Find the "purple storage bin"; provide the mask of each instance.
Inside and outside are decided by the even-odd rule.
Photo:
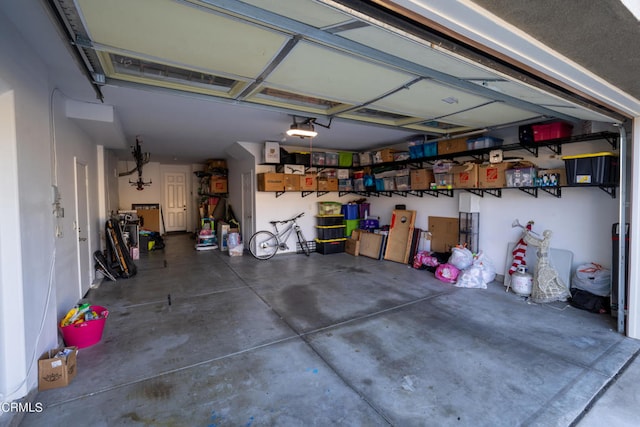
[[[347,220],[358,219],[358,215],[359,213],[357,204],[343,204],[341,209],[341,213],[344,215],[344,219]]]
[[[360,228],[366,230],[374,230],[378,228],[379,228],[379,220],[377,219],[368,219],[364,220],[360,220]]]
[[[362,219],[366,218],[367,215],[371,213],[370,208],[370,204],[368,203],[361,203],[358,205],[359,209],[359,218]]]

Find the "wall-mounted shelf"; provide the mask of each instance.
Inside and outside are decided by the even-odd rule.
[[[390,191],[336,191],[340,197],[353,194],[365,197],[391,197],[395,195],[403,197],[413,196],[420,197],[427,195],[434,197],[444,196],[447,197],[453,197],[455,191],[465,191],[481,197],[487,194],[498,198],[502,197],[503,190],[518,190],[533,197],[537,198],[540,190],[557,198],[561,198],[563,188],[599,188],[609,194],[612,198],[616,198],[616,191],[617,185],[587,184],[580,184],[578,185],[554,186],[528,187],[512,187],[490,188],[464,188],[442,189],[409,190],[405,191],[394,190]],[[336,193],[328,191],[301,191],[302,198],[308,196],[314,193],[319,197],[329,193]],[[296,191],[282,192],[275,192],[276,198],[281,196],[286,193],[297,193]]]

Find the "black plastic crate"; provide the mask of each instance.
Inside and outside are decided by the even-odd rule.
[[[336,226],[344,224],[344,217],[341,213],[340,215],[317,215],[317,226]]]
[[[327,227],[320,226],[316,226],[317,236],[319,240],[328,240],[337,239],[345,237],[345,225],[339,225],[337,226],[325,226]]]
[[[321,240],[316,239],[316,251],[324,255],[345,252],[345,246],[346,238],[342,238],[343,239],[321,241]]]
[[[567,179],[567,183],[570,185],[591,184],[610,185],[616,184],[618,180],[618,157],[610,153],[596,153],[590,154],[564,157]]]

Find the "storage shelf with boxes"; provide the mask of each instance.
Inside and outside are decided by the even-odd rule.
[[[331,164],[346,165],[350,154],[352,167],[348,169],[325,168],[316,174],[295,170],[299,177],[281,177],[282,181],[289,180],[289,184],[272,186],[259,184],[269,176],[258,176],[259,191],[277,191],[276,196],[286,191],[303,191],[303,196],[315,191],[319,194],[338,191],[340,195],[353,194],[372,196],[414,195],[421,197],[426,194],[436,197],[442,195],[453,197],[453,190],[462,190],[481,195],[488,194],[498,197],[502,197],[502,189],[516,188],[537,198],[539,189],[556,197],[561,197],[563,187],[599,187],[615,198],[617,157],[612,153],[603,156],[596,154],[574,159],[565,158],[565,168],[539,168],[532,162],[503,161],[502,151],[525,150],[537,157],[539,148],[546,148],[559,155],[562,145],[586,141],[605,140],[615,147],[619,135],[610,131],[571,136],[571,128],[562,122],[551,122],[519,129],[519,142],[504,145],[502,139],[484,135],[475,136],[471,138],[456,138],[438,141],[408,141],[409,152],[389,149],[360,153],[339,153],[330,160]],[[592,177],[581,173],[579,177],[566,177],[575,173],[570,168],[577,166],[584,168],[591,157],[596,157],[595,166],[603,171],[593,173],[593,182],[586,182]],[[327,163],[327,153],[311,153],[311,162]],[[607,179],[599,179],[602,174],[607,174]],[[473,158],[460,163],[459,159]]]

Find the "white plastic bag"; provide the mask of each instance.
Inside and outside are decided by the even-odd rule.
[[[486,289],[487,286],[483,278],[483,266],[479,263],[474,263],[474,264],[462,271],[458,277],[455,285],[456,287],[471,288]]]
[[[577,268],[571,282],[572,287],[587,291],[595,295],[609,297],[611,289],[611,271],[596,263],[582,264]]]
[[[483,281],[487,284],[495,280],[496,275],[496,271],[495,267],[490,259],[481,251],[476,257],[474,261],[474,265],[475,264],[479,263],[482,268]]]
[[[460,270],[464,270],[473,264],[473,255],[471,251],[466,248],[455,247],[452,249],[452,253],[448,261],[448,263],[453,265]]]

